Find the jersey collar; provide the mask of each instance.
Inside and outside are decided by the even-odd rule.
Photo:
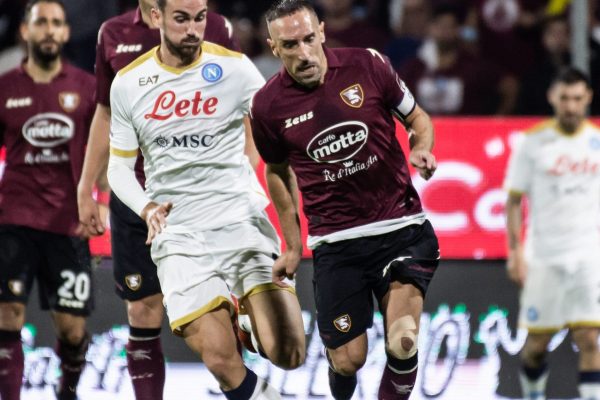
[[[327,60],[328,67],[328,71],[332,69],[339,68],[341,65],[340,61],[336,54],[330,49],[323,45],[324,52]],[[285,68],[281,68],[283,69],[279,72],[283,85],[286,87],[290,87],[296,85],[300,86],[290,75]]]

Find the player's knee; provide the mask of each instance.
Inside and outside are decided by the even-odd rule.
[[[550,335],[529,335],[522,350],[521,355],[521,359],[528,365],[538,365],[544,362],[547,352],[547,347],[549,343],[552,336]]]
[[[351,351],[340,356],[339,354],[332,357],[332,361],[335,371],[340,374],[346,376],[350,376],[355,375],[357,371],[363,367],[366,361],[366,353],[358,352],[353,352]]]
[[[297,368],[304,363],[306,353],[304,345],[296,342],[288,342],[290,343],[285,343],[276,350],[271,360],[275,365],[285,370],[291,370]]]
[[[594,328],[595,329],[587,329],[577,329],[572,332],[574,342],[582,353],[596,353],[599,351],[598,340],[598,330]]]
[[[392,323],[389,329],[388,335],[387,350],[389,354],[398,359],[402,360],[411,358],[417,353],[418,335],[416,322],[412,316],[404,316]]]
[[[146,299],[128,302],[127,309],[128,319],[131,326],[146,328],[144,327],[157,327],[161,326],[163,315],[163,308],[161,302],[151,301],[144,301]]]
[[[25,315],[25,307],[23,304],[14,302],[8,302],[4,303],[0,303],[0,329],[14,331],[22,329],[24,323]]]

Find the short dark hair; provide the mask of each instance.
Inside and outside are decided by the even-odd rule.
[[[164,11],[166,6],[167,0],[156,0],[156,3],[159,10]]]
[[[25,8],[23,17],[23,21],[28,21],[30,17],[32,8],[39,3],[45,2],[46,3],[54,3],[59,5],[62,9],[65,15],[65,20],[66,18],[66,8],[62,0],[29,0],[26,5]]]
[[[309,11],[315,15],[317,15],[315,10],[313,6],[309,1],[305,0],[276,0],[270,7],[266,13],[265,17],[268,23],[273,21],[282,17],[291,15],[299,11],[304,9]]]
[[[563,83],[569,85],[575,84],[581,82],[586,84],[587,88],[591,88],[591,83],[589,78],[584,72],[577,68],[572,66],[561,68],[555,76],[552,82],[552,86],[558,83]]]

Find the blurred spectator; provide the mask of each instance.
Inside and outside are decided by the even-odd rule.
[[[510,73],[520,78],[525,73],[529,71],[541,49],[539,39],[541,24],[545,16],[545,10],[548,4],[549,0],[469,0],[472,14],[478,31],[478,39],[480,52],[485,60],[506,69]]]
[[[23,13],[24,8],[27,0],[0,0],[0,51],[17,44],[19,35],[18,32]]]
[[[72,63],[81,68],[93,73],[96,50],[96,43],[100,26],[104,21],[118,13],[118,0],[112,0],[91,1],[73,0],[63,0],[67,13],[71,34],[69,42],[64,49],[64,54]]]
[[[325,30],[326,44],[330,47],[351,47],[374,48],[383,52],[389,37],[386,29],[369,24],[367,20],[358,18],[354,13],[354,0],[317,0],[316,2],[322,12],[322,21],[324,22]]]
[[[257,42],[256,34],[253,22],[247,18],[234,18],[231,19],[231,23],[233,27],[233,35],[237,40],[241,49],[241,51],[249,57],[253,57],[260,52],[259,44]]]
[[[404,62],[415,57],[419,48],[422,44],[427,33],[427,27],[430,16],[430,3],[426,0],[392,0],[390,3],[390,25],[392,29],[393,37],[386,46],[385,53],[389,57],[392,64],[396,69],[401,69]]]
[[[541,57],[537,58],[533,67],[529,73],[527,73],[521,81],[521,85],[517,113],[527,115],[553,115],[553,110],[548,102],[546,92],[553,79],[562,68],[569,65],[571,57],[570,50],[570,32],[568,22],[564,16],[548,18],[543,25],[542,36],[543,53]]]
[[[259,29],[257,33],[257,42],[261,49],[260,54],[252,58],[252,60],[265,79],[268,80],[281,69],[281,64],[278,58],[274,56],[270,47],[267,42],[268,32],[267,24],[265,18],[261,18],[259,25]]]
[[[464,49],[460,38],[461,26],[461,13],[454,5],[443,4],[434,8],[432,19],[429,25],[429,35],[419,52],[418,56],[406,64],[400,71],[400,76],[414,92],[418,103],[428,112],[439,115],[473,115],[492,114],[505,115],[513,112],[519,84],[513,77],[502,74],[499,69],[488,63],[475,57]]]

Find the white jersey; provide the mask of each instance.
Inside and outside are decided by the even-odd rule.
[[[168,229],[174,232],[194,232],[221,227],[256,215],[266,207],[268,200],[244,152],[245,142],[244,116],[248,113],[252,96],[265,83],[262,75],[245,55],[204,41],[200,59],[183,69],[174,68],[161,63],[157,55],[158,47],[143,55],[119,72],[111,86],[111,154],[123,157],[135,157],[139,147],[144,157],[144,168],[146,176],[146,195],[158,204],[170,200],[174,206],[167,220]]]
[[[510,160],[505,183],[505,188],[510,191],[527,194],[529,202],[529,223],[525,249],[528,254],[543,258],[556,255],[567,251],[588,248],[594,249],[600,246],[600,235],[598,229],[598,222],[600,218],[600,129],[587,121],[573,136],[563,133],[554,119],[535,127],[517,143]]]

